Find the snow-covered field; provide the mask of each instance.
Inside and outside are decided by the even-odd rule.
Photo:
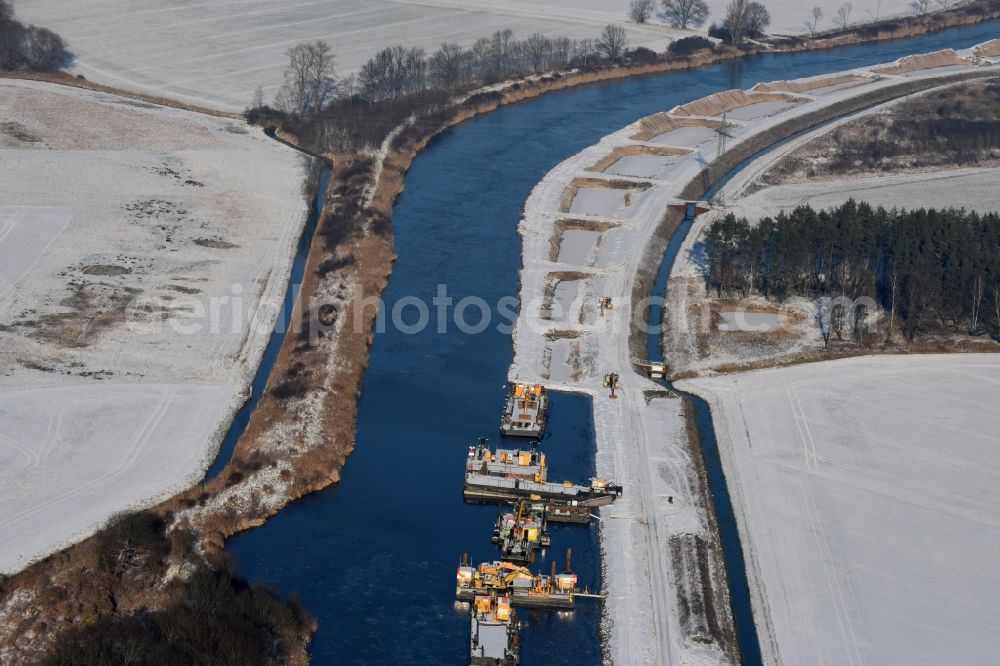
[[[354,72],[379,49],[398,44],[421,47],[430,52],[446,41],[469,46],[477,39],[509,27],[520,39],[536,32],[579,39],[595,39],[608,22],[625,23],[629,0],[561,0],[489,2],[485,0],[295,0],[275,3],[264,0],[204,0],[198,3],[165,3],[154,0],[100,0],[83,4],[69,0],[33,0],[16,3],[19,14],[26,20],[53,28],[67,39],[78,58],[74,70],[100,82],[163,95],[205,105],[240,110],[250,103],[254,89],[261,84],[269,94],[277,91],[287,60],[284,52],[299,42],[321,39],[328,41],[336,55],[339,74]],[[630,42],[662,51],[676,32],[661,25],[637,26],[628,26]]]
[[[304,176],[299,155],[241,124],[86,91],[41,83],[2,81],[0,89],[0,343],[0,572],[9,572],[87,532],[116,511],[159,498],[197,480],[210,459],[257,366],[285,290],[290,263],[308,208],[300,190]]]
[[[753,588],[755,617],[769,664],[847,664],[968,665],[994,663],[1000,651],[1000,604],[1000,569],[995,565],[1000,546],[1000,492],[996,480],[1000,465],[997,433],[1000,429],[1000,356],[992,355],[866,357],[689,381],[680,385],[710,399],[731,495],[736,506]]]
[[[983,213],[1000,211],[1000,168],[975,168],[917,173],[816,181],[772,186],[731,202],[730,211],[739,216],[753,220],[791,210],[801,205],[809,205],[817,209],[826,209],[840,205],[852,198],[875,206],[907,208],[933,207],[938,208],[963,208]]]
[[[579,39],[595,39],[608,22],[626,26],[630,44],[663,51],[671,39],[684,34],[665,25],[661,16],[655,16],[643,27],[627,21],[628,0],[503,0],[310,0],[292,0],[277,3],[260,0],[203,0],[197,3],[144,0],[16,0],[16,11],[24,20],[54,29],[67,39],[78,58],[73,70],[99,82],[236,111],[248,106],[257,85],[273,94],[280,82],[288,48],[302,41],[324,39],[333,47],[341,74],[354,72],[379,49],[399,43],[434,50],[445,40],[469,46],[477,39],[509,27],[520,39],[536,32]],[[816,0],[805,5],[794,0],[767,0],[774,33],[804,33],[813,5],[822,6],[828,18],[820,26],[831,27],[841,0]],[[851,20],[869,20],[881,3],[880,16],[913,11],[910,0],[857,0]],[[721,20],[728,0],[708,0],[713,13],[708,21]]]

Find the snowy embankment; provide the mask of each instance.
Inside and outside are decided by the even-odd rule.
[[[749,564],[759,632],[766,629],[771,663],[808,664],[835,663],[924,665],[992,663],[1000,651],[999,570],[994,563],[1000,548],[997,432],[1000,428],[1000,356],[990,355],[865,357],[687,381],[679,385],[711,402],[719,445]]]
[[[17,14],[26,21],[51,28],[67,39],[76,57],[72,71],[100,83],[236,112],[250,104],[256,86],[263,86],[269,98],[280,85],[288,48],[300,42],[319,39],[328,41],[336,54],[339,74],[354,73],[380,49],[399,44],[424,48],[429,54],[446,41],[468,47],[479,38],[491,36],[495,31],[510,28],[519,39],[535,33],[579,39],[596,39],[605,25],[613,23],[626,28],[630,47],[643,46],[662,53],[670,41],[694,33],[669,27],[658,3],[648,25],[633,24],[626,19],[630,0],[507,0],[501,3],[483,0],[332,0],[322,3],[306,0],[276,3],[263,0],[244,0],[237,5],[227,0],[208,0],[195,4],[157,2],[153,0],[103,0],[83,8],[71,0],[35,0],[17,3]],[[820,30],[832,28],[841,0],[816,0],[805,5],[793,0],[764,0],[772,16],[771,31],[776,34],[808,33],[812,7],[820,5],[826,18],[819,23]],[[851,22],[913,13],[912,0],[867,0],[855,2]],[[712,22],[721,22],[729,0],[708,0],[711,12],[703,30]]]
[[[878,76],[862,68],[853,77],[830,75],[793,83],[794,95],[775,106],[777,83],[765,91],[713,96],[695,107],[714,116],[692,116],[692,106],[640,120],[558,165],[536,186],[527,202],[519,230],[523,241],[523,269],[520,276],[522,308],[514,335],[515,353],[510,379],[544,383],[554,389],[585,393],[594,397],[598,475],[624,484],[625,496],[601,512],[609,650],[614,663],[673,664],[727,663],[734,660],[727,628],[728,595],[707,501],[699,484],[699,452],[690,449],[681,400],[635,372],[629,349],[633,289],[642,274],[656,269],[643,257],[658,235],[671,231],[663,222],[668,207],[714,158],[717,150],[714,130],[723,115],[738,111],[729,151],[757,145],[763,137],[780,138],[779,125],[794,126],[797,119],[856,105],[890,92],[895,85],[919,79],[930,82],[956,71],[950,66],[945,73],[932,69]],[[617,400],[610,400],[601,382],[609,372],[621,377]],[[970,59],[963,71],[1000,71],[996,64]],[[691,609],[713,603],[718,613],[708,619]],[[598,307],[604,297],[612,298],[612,310]]]
[[[308,210],[301,191],[304,175],[300,155],[239,123],[45,83],[5,81],[0,82],[0,239],[0,543],[0,572],[10,572],[92,531],[117,510],[150,504],[196,482],[209,464],[257,368],[285,292],[292,259]]]

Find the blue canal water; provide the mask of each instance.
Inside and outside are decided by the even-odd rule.
[[[356,447],[337,486],[308,497],[283,511],[264,526],[233,538],[227,545],[246,576],[301,595],[320,623],[312,653],[315,664],[467,664],[468,614],[453,603],[455,566],[466,551],[474,562],[495,557],[489,538],[496,508],[464,505],[461,499],[463,461],[467,446],[482,434],[495,441],[507,370],[513,356],[509,333],[490,326],[483,334],[465,334],[453,326],[407,335],[391,325],[375,337],[359,407]],[[521,246],[516,231],[522,207],[532,187],[556,164],[636,119],[727,88],[752,86],[755,82],[820,74],[892,60],[907,54],[975,44],[998,36],[997,22],[912,39],[812,53],[759,56],[691,71],[624,80],[546,95],[472,120],[438,137],[414,162],[393,219],[398,260],[384,298],[390,311],[404,298],[415,296],[429,303],[444,283],[451,297],[478,296],[491,303],[516,293]],[[574,614],[523,613],[522,664],[600,664],[599,605],[581,600]],[[588,399],[556,395],[543,450],[549,455],[553,478],[584,479],[593,472],[594,442]],[[535,566],[547,570],[551,556],[561,562],[566,547],[573,549],[573,567],[592,589],[601,583],[596,528],[557,527],[550,552]],[[745,574],[729,555],[740,552],[735,526],[718,507],[734,590],[746,589]],[[748,664],[759,663],[748,604],[733,603]],[[725,490],[720,468],[715,470],[712,486],[717,493]],[[710,433],[711,423],[703,409],[698,420]]]

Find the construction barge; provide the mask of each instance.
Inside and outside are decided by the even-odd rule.
[[[569,482],[559,483],[548,482],[545,456],[534,450],[527,452],[516,450],[490,450],[486,438],[481,438],[477,446],[469,447],[466,465],[463,497],[468,503],[509,504],[522,500],[560,505],[575,510],[551,511],[553,515],[561,512],[561,522],[586,522],[579,507],[592,508],[612,504],[623,492],[622,487],[604,480],[593,478],[588,486],[576,485]]]
[[[575,485],[567,481],[561,484],[547,482],[543,483],[471,473],[466,475],[463,493],[464,500],[469,503],[496,504],[512,503],[522,499],[565,504],[573,508],[589,509],[612,504],[622,493],[622,488],[601,479],[592,479],[589,486]],[[568,519],[561,522],[584,522],[581,511],[571,512],[565,514]]]
[[[544,436],[549,405],[549,398],[540,385],[518,384],[513,385],[506,399],[500,423],[500,431],[502,435],[514,437],[524,437],[540,439]]]
[[[569,571],[557,574],[553,562],[551,575],[532,574],[528,568],[507,562],[497,561],[481,563],[477,568],[466,564],[460,565],[457,572],[456,600],[463,602],[472,602],[485,595],[502,595],[515,607],[539,609],[573,610],[577,593],[577,575]]]
[[[478,473],[483,475],[540,482],[544,482],[547,477],[547,461],[545,455],[537,451],[536,442],[532,442],[532,449],[528,451],[517,449],[503,449],[491,450],[487,438],[481,437],[477,445],[469,447],[466,465],[466,473]]]
[[[499,548],[502,560],[512,562],[533,562],[537,550],[551,545],[551,538],[548,532],[544,504],[530,504],[524,500],[516,502],[513,510],[499,515],[495,524],[491,542]]]
[[[475,595],[472,599],[470,652],[470,666],[516,666],[520,663],[519,648],[519,624],[509,598],[492,594]]]

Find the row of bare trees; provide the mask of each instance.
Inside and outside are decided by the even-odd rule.
[[[725,40],[737,45],[741,44],[745,39],[761,36],[770,24],[770,13],[762,3],[749,0],[730,0],[721,27],[713,29]],[[663,17],[673,26],[680,29],[698,28],[704,24],[710,13],[710,9],[705,0],[661,0]],[[633,0],[630,5],[628,14],[630,19],[639,24],[646,23],[653,14],[656,6],[654,0]]]
[[[619,62],[626,56],[628,42],[626,31],[620,26],[608,24],[597,39],[572,40],[564,37],[550,37],[537,33],[521,40],[515,39],[512,30],[498,30],[490,38],[481,38],[467,49],[455,43],[444,43],[429,56],[424,49],[399,45],[382,49],[364,64],[357,74],[337,81],[334,66],[334,55],[329,45],[321,41],[299,44],[288,51],[289,62],[284,75],[284,83],[275,100],[275,106],[284,113],[298,117],[315,116],[334,99],[362,99],[371,103],[404,97],[429,89],[456,90],[479,84],[514,79],[569,67],[593,67],[602,62]],[[264,108],[263,91],[258,89],[251,108]]]
[[[26,25],[17,20],[8,0],[0,0],[0,71],[22,70],[37,71],[53,71],[66,64],[70,56],[65,43],[60,36],[48,29],[31,25]]]
[[[915,0],[911,6],[915,12],[922,15],[930,13],[933,9],[945,11],[957,5],[957,0]],[[838,8],[833,20],[835,27],[839,30],[845,30],[851,25],[851,18],[854,7],[851,2],[845,2]],[[824,12],[821,6],[814,6],[811,11],[809,20],[805,24],[813,35],[817,33],[819,25],[824,17]],[[871,17],[876,21],[880,18],[881,0],[878,0],[875,11],[870,13]]]
[[[735,45],[742,45],[746,39],[751,39],[763,36],[771,22],[770,13],[762,3],[749,0],[730,0],[722,25],[723,35],[726,40]]]
[[[516,39],[510,29],[496,31],[491,37],[478,39],[469,49],[454,43],[445,43],[429,56],[420,48],[394,46],[381,50],[362,67],[356,78],[345,80],[345,93],[349,96],[356,95],[370,101],[397,98],[432,87],[447,89],[462,88],[474,83],[492,83],[565,68],[571,65],[594,66],[602,59],[614,62],[623,59],[627,45],[627,34],[620,26],[608,25],[597,40],[573,40],[563,37],[550,37],[537,33],[521,40]]]
[[[663,15],[670,24],[677,28],[684,29],[691,27],[700,27],[707,20],[710,10],[705,0],[661,0]],[[629,19],[640,24],[647,22],[654,12],[656,5],[655,0],[632,0],[628,12]]]
[[[845,2],[838,8],[837,13],[834,19],[835,24],[839,29],[844,30],[849,26],[851,14],[853,10],[853,4],[850,2]],[[823,9],[819,6],[814,6],[811,12],[811,18],[807,25],[812,33],[815,35],[818,29],[819,23],[824,17]]]

